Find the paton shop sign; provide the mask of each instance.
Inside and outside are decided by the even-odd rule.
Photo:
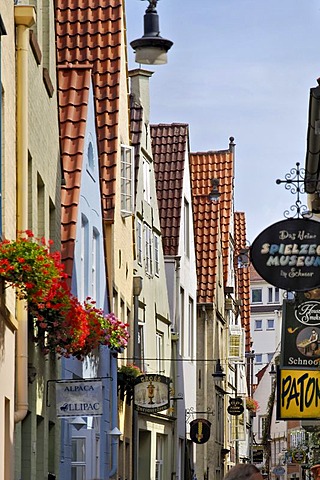
[[[320,223],[310,219],[288,219],[276,223],[272,225],[259,234],[252,244],[250,257],[254,267],[261,277],[269,283],[285,290],[294,291],[306,291],[314,289],[320,285]]]

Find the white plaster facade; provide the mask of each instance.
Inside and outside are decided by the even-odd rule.
[[[141,123],[142,130],[138,152],[139,158],[138,176],[136,180],[136,208],[135,229],[136,247],[135,276],[142,278],[142,289],[138,299],[137,323],[138,329],[134,334],[139,336],[137,355],[141,358],[140,366],[142,371],[149,374],[159,374],[172,378],[171,351],[171,322],[167,292],[164,260],[161,239],[161,231],[156,191],[155,178],[150,138],[149,119],[149,77],[153,74],[144,70],[136,70],[130,73],[131,81],[131,93],[137,102],[143,109],[143,115]],[[173,441],[174,419],[171,412],[166,410],[155,415],[139,414],[138,419],[136,440],[138,444],[135,451],[139,458],[137,470],[139,480],[156,480],[156,478],[171,478],[175,449]]]

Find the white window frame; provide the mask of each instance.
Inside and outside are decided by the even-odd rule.
[[[158,374],[164,373],[163,372],[163,359],[164,337],[162,332],[157,331],[156,334],[156,357]]]
[[[190,209],[190,205],[187,199],[185,197],[184,199],[184,248],[186,257],[190,258]]]
[[[152,243],[152,228],[145,224],[144,229],[145,227],[145,269],[146,273],[150,276],[152,276],[153,272]]]
[[[255,364],[259,365],[262,364],[262,354],[255,354]]]
[[[124,217],[133,215],[134,210],[134,148],[126,145],[121,145],[121,206],[121,215]]]
[[[275,328],[275,323],[274,319],[267,319],[267,330],[274,330]]]
[[[100,267],[100,235],[97,229],[93,228],[92,237],[92,241],[91,264],[91,294],[92,298],[96,300],[100,300],[99,295],[99,289],[100,281],[99,283]]]
[[[143,253],[142,241],[143,229],[143,225],[140,219],[137,220],[136,229],[136,256],[137,262],[141,265],[142,265]]]
[[[151,202],[151,168],[150,163],[146,157],[143,157],[143,181],[144,195],[144,199],[149,205]]]
[[[154,272],[156,276],[159,276],[160,271],[159,254],[160,242],[160,238],[158,234],[154,233],[153,242],[154,240]]]
[[[244,340],[243,329],[238,325],[231,325],[229,328],[229,358],[233,358],[238,359],[243,357],[244,353]]]
[[[263,323],[262,319],[255,319],[254,322],[254,330],[258,331],[262,331],[263,329]],[[259,326],[260,323],[261,326]],[[258,323],[259,321],[259,324]]]
[[[251,291],[251,303],[254,304],[258,303],[261,304],[262,302],[263,297],[262,294],[262,288],[256,287],[258,288],[252,288]],[[261,300],[257,301],[254,301],[253,296],[254,292],[257,292],[255,291],[260,291],[261,295]]]
[[[87,445],[86,438],[84,437],[73,437],[72,440],[72,444],[75,443],[79,443],[80,439],[83,443],[84,451],[84,458],[81,460],[75,460],[71,457],[71,469],[79,467],[84,471],[84,476],[79,477],[77,474],[77,470],[75,478],[76,480],[84,478],[86,478],[86,465]],[[73,454],[73,444],[72,447],[71,451]],[[74,478],[73,474],[71,478]]]

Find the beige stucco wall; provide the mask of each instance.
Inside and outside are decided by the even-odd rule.
[[[13,6],[12,0],[2,0],[0,8],[0,12],[7,34],[2,37],[0,45],[1,51],[1,64],[2,76],[1,80],[2,104],[2,194],[3,203],[2,216],[4,234],[10,238],[15,235],[15,153],[16,149],[15,138],[15,56]],[[0,480],[12,480],[13,458],[14,400],[14,376],[15,354],[15,329],[17,325],[14,318],[14,296],[7,291],[5,296],[0,297],[0,406],[0,438],[5,440],[0,449]],[[10,308],[10,312],[5,309]]]
[[[61,171],[59,153],[59,140],[55,69],[55,55],[51,48],[51,56],[45,45],[54,42],[53,4],[39,1],[36,4],[36,23],[32,28],[37,34],[42,61],[38,63],[29,43],[28,48],[28,70],[27,74],[28,90],[28,99],[27,103],[28,117],[27,145],[28,151],[28,174],[25,180],[28,191],[28,215],[27,224],[36,236],[54,239],[54,249],[60,250],[60,205]],[[56,417],[54,409],[54,389],[50,388],[49,392],[50,396],[46,398],[47,381],[59,378],[60,362],[52,357],[45,357],[32,340],[32,330],[30,329],[28,348],[28,366],[36,376],[29,377],[28,390],[28,415],[16,425],[15,446],[15,478],[46,478],[48,472],[59,474],[59,458],[60,424]],[[43,80],[43,67],[47,68],[51,75],[50,79],[54,88],[50,96]]]

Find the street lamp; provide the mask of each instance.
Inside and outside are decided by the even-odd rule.
[[[173,44],[172,41],[165,39],[160,36],[159,25],[159,17],[156,8],[158,0],[149,0],[149,5],[144,16],[144,35],[140,38],[133,41],[130,44],[135,52],[135,60],[137,63],[151,65],[159,65],[167,63],[167,53]]]

